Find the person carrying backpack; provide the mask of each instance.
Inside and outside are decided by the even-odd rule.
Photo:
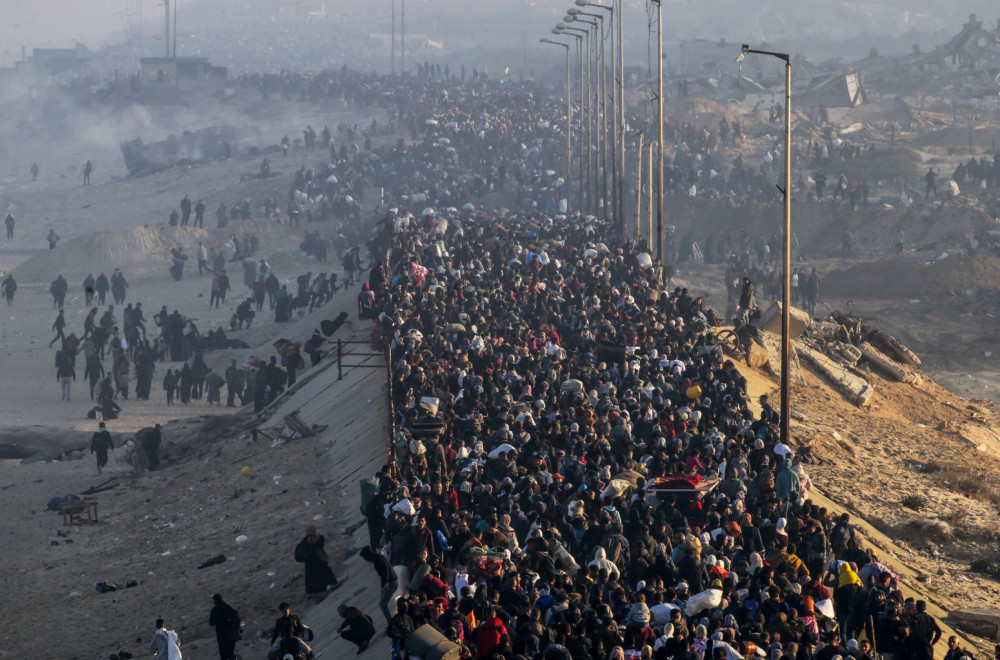
[[[242,638],[241,631],[241,619],[237,610],[225,602],[219,593],[212,596],[213,606],[210,614],[209,625],[215,628],[219,652],[220,660],[236,660],[235,648],[236,642]]]

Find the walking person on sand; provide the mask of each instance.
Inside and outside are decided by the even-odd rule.
[[[215,628],[219,652],[220,660],[236,660],[235,648],[236,642],[241,639],[240,627],[241,623],[240,615],[235,608],[225,602],[220,594],[213,594],[213,606],[210,614],[209,625]]]
[[[93,434],[91,444],[91,453],[96,453],[98,474],[101,474],[103,467],[107,464],[108,458],[108,450],[113,451],[113,442],[110,433],[107,431],[105,422],[99,422],[99,429]]]
[[[150,650],[153,656],[160,660],[182,660],[179,638],[175,631],[167,629],[163,619],[157,619],[156,624],[156,630],[150,643]]]
[[[296,547],[294,554],[295,561],[304,564],[305,578],[305,588],[307,596],[323,594],[334,589],[339,586],[338,580],[329,565],[329,559],[324,548],[325,542],[325,536],[319,535],[316,525],[309,525],[306,530],[306,534]]]

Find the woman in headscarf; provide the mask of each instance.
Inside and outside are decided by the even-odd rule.
[[[838,584],[833,591],[833,597],[835,613],[842,630],[846,632],[847,622],[851,612],[852,603],[864,584],[848,562],[841,562],[837,572]]]
[[[704,656],[708,641],[707,627],[703,624],[699,624],[695,627],[694,636],[691,643],[691,651],[697,654],[702,659]]]
[[[497,529],[507,537],[509,541],[508,548],[512,554],[516,554],[519,550],[519,542],[515,531],[511,525],[511,516],[507,513],[501,514],[498,522]]]

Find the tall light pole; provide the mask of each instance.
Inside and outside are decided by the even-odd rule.
[[[790,54],[777,52],[753,49],[747,44],[743,44],[736,61],[741,63],[747,53],[772,56],[785,62],[785,105],[784,109],[785,149],[784,157],[785,163],[783,194],[783,248],[782,301],[780,401],[780,442],[789,445],[790,389],[790,375],[789,371],[790,353],[790,312],[791,226],[791,206],[790,202],[791,180],[791,121],[790,117],[791,71]]]
[[[612,92],[610,96],[611,106],[611,127],[609,132],[609,118],[606,112],[600,116],[603,134],[603,149],[602,156],[604,164],[602,175],[602,187],[610,171],[611,179],[611,190],[610,199],[605,191],[605,214],[609,219],[618,214],[619,191],[617,181],[619,174],[617,117],[618,113],[617,106],[618,98],[614,84],[615,78],[617,51],[615,36],[615,16],[612,8],[608,18],[608,38],[605,37],[603,14],[595,14],[572,8],[567,12],[574,17],[587,16],[597,19],[596,28],[599,32],[601,40],[601,77],[603,88],[601,92],[605,110],[608,99],[607,88],[606,46],[609,39],[611,47],[611,72]]]
[[[567,18],[571,17],[576,21],[588,23],[599,33],[601,40],[599,96],[605,104],[607,89],[605,67],[604,15],[586,12],[576,8],[570,8],[567,13]],[[607,165],[610,158],[612,164],[612,182],[617,179],[618,150],[617,133],[613,134],[609,145],[608,138],[606,113],[602,113],[599,117],[601,124],[598,147],[603,165],[602,174],[603,183],[607,174]],[[611,22],[609,27],[612,38],[612,71],[615,67],[614,60],[615,55],[613,14],[608,18]],[[592,6],[604,9],[612,9],[595,3],[582,2],[577,0],[576,5],[581,6]],[[614,106],[617,97],[612,96],[613,116],[617,118],[617,111]],[[596,19],[597,23],[579,18],[585,16]],[[617,198],[617,187],[612,187],[613,197]],[[601,184],[605,194],[605,206],[607,203],[605,183]],[[616,203],[612,208],[617,208]]]
[[[165,14],[165,55],[168,59],[171,53],[170,44],[170,0],[164,0]]]
[[[618,143],[619,173],[619,212],[621,221],[622,241],[625,237],[625,204],[626,154],[625,137],[626,133],[625,114],[625,105],[623,31],[623,21],[624,17],[622,0],[616,0],[618,15],[617,24],[618,74],[612,78],[617,80],[618,99],[617,108]]]
[[[390,0],[391,4],[391,74],[395,76],[395,64],[396,32],[396,0]]]
[[[588,211],[593,212],[593,197],[596,192],[595,179],[590,175],[594,168],[592,149],[593,149],[593,132],[590,120],[593,116],[595,110],[591,93],[592,83],[590,49],[590,30],[569,27],[564,23],[559,23],[552,31],[556,34],[562,34],[580,39],[580,59],[582,76],[582,62],[586,62],[585,89],[581,83],[581,94],[585,92],[586,96],[581,98],[581,105],[583,105],[583,98],[586,98],[587,128],[586,126],[587,138],[586,166],[587,174]]]
[[[566,171],[567,203],[568,205],[571,196],[572,166],[572,151],[571,147],[572,133],[572,109],[571,86],[570,63],[570,48],[568,43],[558,41],[546,38],[542,38],[539,42],[559,46],[565,49],[566,69],[566,111],[567,115],[566,134]]]
[[[656,256],[662,263],[663,253],[663,166],[664,144],[663,99],[663,69],[662,65],[663,55],[662,32],[662,0],[650,0],[656,3],[657,7],[657,76],[658,80],[657,89],[657,121],[658,125],[657,184],[656,193],[657,197],[656,216]]]
[[[592,21],[580,18],[572,13],[567,13],[563,20],[567,23],[576,22],[586,24],[592,29],[595,36],[594,44],[597,67],[596,101],[597,121],[597,164],[596,171],[598,176],[597,191],[600,209],[607,214],[607,184],[608,154],[606,98],[607,83],[606,76],[605,55],[606,51],[603,30],[603,17],[597,16],[598,20]],[[566,29],[575,29],[570,26]]]
[[[400,0],[401,16],[401,35],[400,39],[401,65],[400,74],[401,76],[405,75],[405,4],[405,0]]]
[[[614,208],[615,212],[620,218],[620,228],[623,238],[625,233],[625,177],[626,168],[625,115],[623,39],[623,14],[621,0],[612,0],[612,6],[607,6],[599,2],[592,2],[588,0],[574,0],[577,7],[593,7],[610,12],[611,22],[610,26],[612,43],[613,122],[612,154],[613,162],[612,168],[613,196],[616,202]]]
[[[550,31],[555,35],[571,38],[576,40],[578,76],[579,102],[580,111],[579,128],[577,133],[580,144],[577,153],[579,180],[579,190],[578,207],[581,211],[586,209],[585,202],[589,203],[590,196],[589,185],[589,137],[588,128],[584,118],[588,111],[587,102],[588,98],[585,92],[585,81],[583,64],[584,60],[583,46],[584,40],[583,36],[566,31],[559,27],[555,27]]]

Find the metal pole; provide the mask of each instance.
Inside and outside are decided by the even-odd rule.
[[[164,0],[165,12],[165,57],[170,58],[170,5],[169,7],[170,0]]]
[[[599,59],[600,63],[600,94],[599,113],[601,146],[599,167],[601,191],[601,216],[607,220],[609,211],[608,206],[608,182],[607,178],[608,166],[608,154],[607,93],[606,45],[603,33],[603,23],[601,27]]]
[[[651,142],[648,146],[647,189],[647,244],[651,254],[653,251],[652,239],[653,235],[653,153],[655,145]]]
[[[400,74],[401,76],[405,75],[405,0],[400,0],[401,16],[401,35],[400,39],[401,65]]]
[[[790,116],[791,76],[791,68],[790,55],[785,55],[785,155],[783,226],[784,239],[783,244],[783,275],[782,334],[780,439],[787,447],[789,440],[790,394],[789,364],[791,348],[789,334],[790,321],[791,239],[791,120]]]
[[[395,64],[396,30],[396,0],[391,0],[391,74],[395,76]]]
[[[617,23],[618,33],[618,47],[619,51],[618,62],[619,71],[618,82],[619,101],[618,105],[619,119],[618,125],[620,133],[619,140],[620,148],[619,152],[620,164],[619,170],[621,174],[619,181],[620,193],[620,213],[622,220],[622,232],[624,238],[625,216],[625,194],[626,188],[625,175],[626,150],[625,146],[626,128],[625,120],[624,73],[623,26],[623,5],[622,0],[618,0],[618,15],[619,19]]]
[[[590,122],[592,111],[590,104],[591,70],[589,52],[590,46],[589,31],[577,28],[563,27],[561,32],[578,40],[578,62],[580,78],[580,95],[581,117],[581,130],[586,132],[586,149],[581,142],[580,158],[581,186],[586,173],[587,213],[591,212],[593,189],[590,175],[591,169],[591,142],[592,136]],[[584,62],[586,58],[586,75],[584,71]],[[584,151],[586,152],[584,161]]]
[[[616,16],[613,9],[609,19],[609,35],[611,42],[611,71],[612,93],[611,97],[612,107],[612,119],[611,123],[612,137],[609,151],[611,156],[612,212],[609,217],[617,216],[615,225],[619,227],[619,238],[623,233],[624,218],[619,212],[621,199],[618,184],[618,180],[622,173],[619,169],[619,151],[617,122],[618,118],[618,103],[617,86],[615,82],[617,71],[617,49],[615,25],[617,18],[620,23],[620,16]]]
[[[567,134],[566,139],[566,178],[567,210],[568,212],[572,190],[572,109],[571,86],[570,51],[569,44],[565,44],[566,72],[566,96],[567,118],[566,130]]]
[[[636,185],[635,231],[634,240],[638,242],[641,232],[641,226],[640,228],[641,216],[642,182],[643,137],[643,133],[639,131],[638,138],[637,154]]]
[[[663,179],[664,136],[663,117],[663,79],[662,52],[663,48],[662,39],[662,0],[655,0],[657,5],[657,64],[658,86],[657,99],[658,105],[657,116],[658,128],[657,203],[655,240],[656,244],[656,258],[662,262],[663,254],[663,198],[664,194]]]
[[[583,57],[583,37],[577,37],[577,60],[579,79],[580,116],[580,128],[578,132],[581,147],[578,151],[578,165],[581,193],[586,199],[585,205],[581,205],[581,210],[589,209],[591,197],[589,171],[589,142],[590,138],[589,123],[589,114],[586,102]]]

